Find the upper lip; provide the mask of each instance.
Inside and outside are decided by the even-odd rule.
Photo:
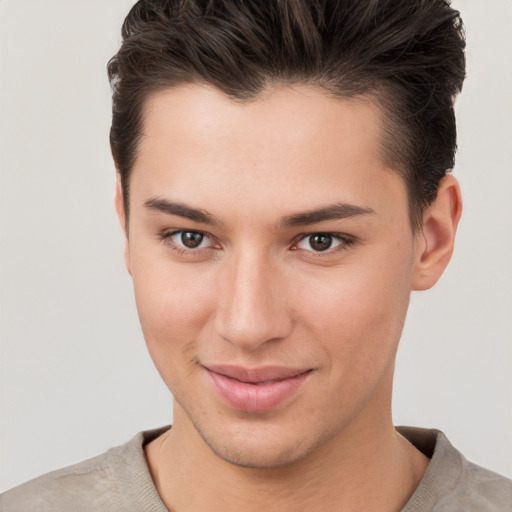
[[[256,368],[245,368],[240,366],[230,365],[209,365],[204,367],[210,371],[242,382],[255,383],[276,380],[281,380],[293,377],[309,371],[309,368],[294,368],[279,366],[268,366]]]

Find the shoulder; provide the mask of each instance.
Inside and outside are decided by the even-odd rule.
[[[79,463],[44,475],[12,489],[0,496],[0,511],[5,512],[50,512],[71,511],[76,512],[116,511],[134,510],[130,506],[131,494],[137,488],[139,498],[144,500],[145,505],[158,500],[144,456],[143,445],[166,429],[159,429],[138,434],[127,443],[109,450],[103,454]]]
[[[455,504],[463,510],[471,510],[501,512],[510,512],[512,509],[512,480],[468,461],[461,455],[461,471],[458,483],[452,494],[445,497],[439,502],[439,507],[435,509],[440,511],[448,510],[452,510]]]
[[[439,431],[398,426],[397,430],[421,451],[431,459],[429,466],[420,484],[402,512],[408,512],[430,510],[437,512],[451,512],[455,510],[462,510],[484,512],[512,512],[512,480],[470,462],[454,447],[443,433]]]
[[[79,512],[87,510],[102,510],[106,509],[100,501],[111,500],[115,495],[115,489],[114,480],[109,462],[109,452],[88,460],[44,475],[19,486],[0,496],[0,509],[4,512],[38,511],[43,512],[49,511],[72,510]]]

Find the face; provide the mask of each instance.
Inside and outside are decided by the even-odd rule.
[[[134,282],[137,305],[145,338],[154,362],[175,399],[174,425],[177,432],[194,430],[213,452],[231,463],[254,467],[273,467],[294,462],[341,438],[350,429],[377,428],[388,419],[394,358],[409,301],[417,242],[410,226],[405,185],[397,173],[385,167],[380,154],[379,110],[370,101],[337,99],[305,86],[275,88],[254,102],[234,102],[213,88],[189,85],[157,93],[146,104],[143,135],[130,183],[130,216],[126,260]]]

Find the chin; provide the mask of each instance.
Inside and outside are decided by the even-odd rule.
[[[233,465],[240,467],[254,469],[273,469],[291,465],[305,458],[313,449],[309,450],[300,444],[292,445],[277,446],[266,443],[247,443],[242,445],[233,443],[226,443],[219,445],[203,438],[215,455],[227,462]]]
[[[265,425],[260,423],[255,425],[232,425],[219,431],[210,428],[204,429],[196,427],[197,431],[210,450],[219,458],[233,465],[240,467],[258,469],[271,469],[292,465],[304,459],[314,452],[330,438],[328,432],[319,432],[315,437],[312,432],[308,434],[303,431],[295,432],[290,428],[284,428],[284,425]]]

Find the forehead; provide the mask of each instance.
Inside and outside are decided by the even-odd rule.
[[[352,147],[354,152],[365,146],[365,150],[372,148],[377,154],[380,144],[380,109],[371,96],[360,96],[351,100],[332,96],[322,89],[303,85],[279,86],[265,91],[255,99],[244,101],[233,99],[213,87],[189,84],[158,92],[148,97],[143,110],[143,135],[150,143],[164,136],[184,144],[193,144],[195,148],[205,150],[212,146],[222,150],[247,150],[259,145],[271,151],[301,146],[305,141],[312,152],[327,152],[343,145],[345,153]]]
[[[380,196],[387,187],[402,195],[403,186],[395,187],[399,175],[386,167],[381,156],[381,132],[379,107],[369,98],[342,99],[329,95],[320,89],[304,86],[283,86],[267,91],[255,100],[242,102],[234,100],[214,88],[196,85],[186,85],[155,93],[148,100],[143,111],[143,132],[132,176],[132,185],[141,190],[139,196],[170,195],[186,202],[212,203],[212,196],[244,197],[248,208],[251,199],[271,205],[288,205],[290,210],[318,206],[313,203],[344,201],[363,204]]]

